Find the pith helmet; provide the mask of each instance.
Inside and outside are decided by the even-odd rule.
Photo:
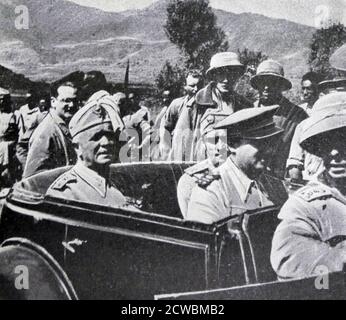
[[[320,156],[323,150],[328,146],[328,147],[332,144],[341,139],[346,139],[346,92],[336,92],[324,96],[315,103],[314,108],[317,108],[316,112],[309,118],[308,118],[304,124],[300,141],[301,146],[310,153]]]
[[[216,125],[214,129],[228,129],[228,134],[230,137],[234,136],[242,139],[257,140],[266,139],[274,136],[278,134],[283,132],[283,129],[277,127],[274,122],[273,117],[279,106],[274,106],[272,107],[267,107],[251,108],[243,109],[234,113]]]
[[[239,56],[237,53],[231,52],[220,52],[222,53],[218,53],[213,56],[212,57],[210,63],[210,67],[206,72],[208,76],[210,76],[213,70],[220,68],[226,68],[224,67],[231,68],[235,68],[239,70],[239,69],[243,72],[245,71],[245,67],[240,61]]]
[[[252,87],[257,90],[259,89],[259,83],[266,79],[271,78],[276,82],[279,82],[281,85],[282,91],[290,90],[292,87],[292,83],[286,78],[285,78],[283,66],[278,62],[274,60],[270,59],[264,61],[258,66],[257,70],[256,75],[252,77],[250,82],[251,82]]]
[[[346,77],[336,77],[333,79],[323,81],[318,84],[318,88],[319,92],[323,92],[328,89],[333,89],[338,90],[338,88],[344,88],[346,87]],[[345,89],[341,89],[343,90]]]
[[[339,70],[346,71],[346,44],[345,44],[342,46],[333,53],[329,60],[331,66],[336,69]]]

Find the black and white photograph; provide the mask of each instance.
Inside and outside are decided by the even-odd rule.
[[[223,302],[238,300],[337,300],[346,298],[346,139],[346,0],[0,0],[0,300],[108,300],[124,302],[117,315],[145,318],[185,315],[228,315]],[[151,307],[146,307],[144,301],[151,301]],[[137,301],[135,306],[124,301]]]

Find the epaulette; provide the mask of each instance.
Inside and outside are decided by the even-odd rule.
[[[295,194],[297,196],[303,199],[308,202],[314,201],[314,200],[332,197],[333,195],[332,191],[321,183],[313,182],[311,182],[306,186],[298,190]]]
[[[218,174],[210,174],[207,172],[197,177],[196,178],[196,184],[200,187],[204,189],[205,189],[214,181],[220,179],[221,176]]]
[[[204,172],[209,171],[210,165],[209,160],[205,160],[203,161],[198,163],[186,169],[185,170],[184,172],[189,175],[192,176],[195,174]]]
[[[77,182],[77,178],[76,175],[71,172],[68,172],[59,177],[54,181],[50,187],[50,189],[58,190],[62,191],[61,190],[65,189],[66,185],[70,183],[74,183]]]

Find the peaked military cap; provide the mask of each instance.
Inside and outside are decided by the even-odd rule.
[[[244,139],[257,140],[269,138],[283,132],[283,129],[277,127],[274,122],[273,117],[275,113],[279,107],[277,105],[272,107],[267,107],[251,108],[243,109],[232,114],[225,119],[218,123],[215,127],[215,129],[228,129],[228,136],[233,137],[238,137]]]

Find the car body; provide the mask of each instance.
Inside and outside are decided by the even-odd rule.
[[[269,259],[272,235],[278,223],[277,215],[279,208],[273,207],[246,212],[236,217],[230,217],[210,225],[183,220],[176,198],[177,183],[185,168],[193,163],[129,163],[111,165],[111,179],[124,194],[132,199],[137,208],[133,210],[127,209],[103,207],[92,203],[84,203],[54,198],[45,195],[49,185],[70,168],[66,167],[41,173],[20,182],[10,191],[2,209],[0,227],[1,246],[0,251],[0,274],[10,286],[16,275],[12,272],[18,264],[22,265],[24,256],[34,285],[21,298],[110,299],[152,299],[156,296],[177,292],[201,291],[276,281],[276,276],[270,265]],[[51,286],[44,292],[39,288],[52,282]]]

